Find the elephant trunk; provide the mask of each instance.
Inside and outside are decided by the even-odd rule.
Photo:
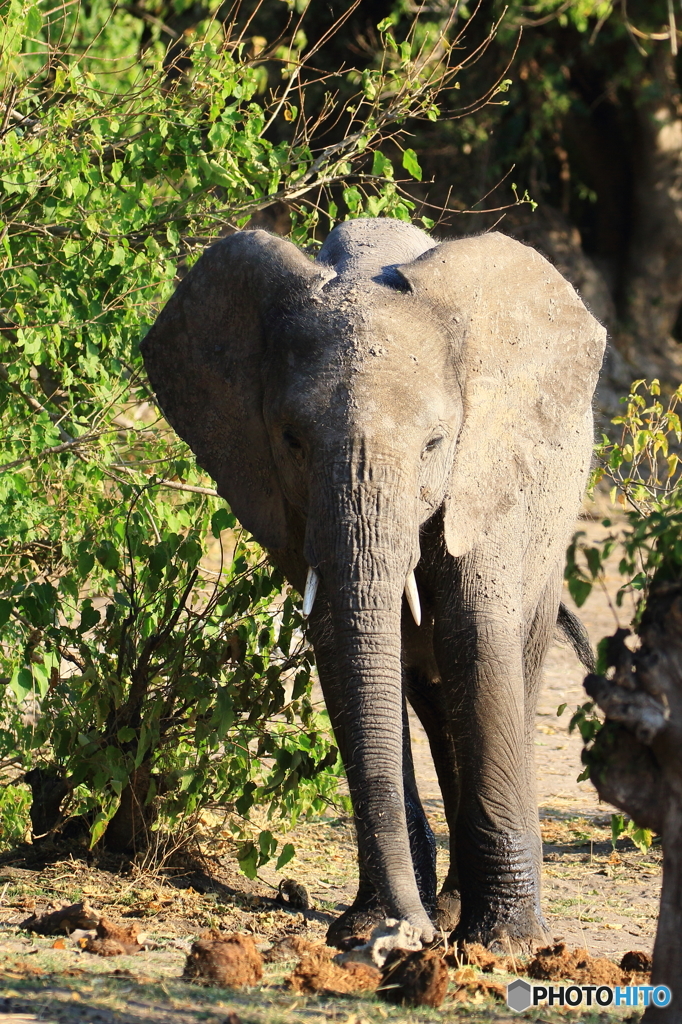
[[[406,495],[410,490],[395,469],[373,470],[371,474],[356,473],[349,483],[347,465],[343,487],[332,471],[310,514],[307,545],[310,562],[318,567],[329,604],[338,659],[348,782],[353,803],[360,853],[371,880],[391,915],[413,921],[428,938],[433,929],[421,904],[411,857],[403,794],[402,731],[401,610],[406,580],[415,562],[418,531],[415,506],[410,507]]]

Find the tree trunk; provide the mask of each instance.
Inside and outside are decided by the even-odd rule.
[[[150,762],[146,762],[134,771],[127,786],[123,789],[119,806],[104,834],[102,842],[107,850],[118,853],[133,853],[148,846],[149,828],[153,819],[153,809],[145,803],[151,781],[151,769]]]
[[[34,843],[45,839],[55,828],[60,820],[61,814],[61,805],[70,788],[63,775],[56,770],[37,767],[24,774],[24,781],[30,786],[32,794],[32,802],[30,810],[30,814],[32,829],[32,839]]]
[[[663,832],[663,879],[659,919],[654,950],[652,985],[668,985],[673,995],[668,1007],[648,1007],[642,1020],[658,1024],[682,1024],[682,583],[659,583],[652,588],[639,631],[641,646],[634,655],[624,644],[625,630],[612,637],[609,660],[616,670],[612,680],[593,675],[587,677],[584,688],[606,714],[606,723],[586,756],[592,780],[602,798],[611,802],[630,815],[637,824]]]
[[[634,223],[624,290],[626,322],[625,326],[632,334],[637,366],[650,354],[671,355],[670,338],[682,304],[682,102],[675,72],[674,59],[667,44],[656,47],[650,60],[651,78],[646,77],[634,91],[635,138],[633,147],[634,169]]]

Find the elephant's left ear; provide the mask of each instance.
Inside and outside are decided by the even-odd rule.
[[[463,380],[464,415],[446,504],[445,537],[450,554],[461,555],[471,548],[496,519],[522,500],[523,484],[548,472],[572,474],[578,486],[588,468],[583,454],[581,467],[574,467],[576,450],[584,452],[592,439],[591,406],[604,351],[606,331],[586,308],[571,285],[538,252],[498,232],[445,242],[398,269],[416,296],[432,304],[439,319],[446,323],[454,338]]]
[[[141,344],[145,365],[160,406],[170,424],[195,452],[198,463],[215,479],[219,494],[228,501],[234,513],[263,546],[281,550],[289,543],[287,507],[279,483],[263,412],[264,394],[262,367],[268,346],[267,320],[307,302],[333,274],[331,269],[318,267],[290,242],[258,230],[237,232],[213,244],[194,265],[176,289]]]

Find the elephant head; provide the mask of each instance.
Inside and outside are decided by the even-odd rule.
[[[543,469],[549,448],[557,455],[586,424],[603,348],[603,331],[559,273],[535,251],[498,233],[437,244],[416,227],[389,220],[358,220],[336,227],[314,261],[287,241],[260,231],[239,232],[212,245],[183,280],[143,342],[145,364],[167,420],[189,444],[241,522],[285,569],[292,583],[303,591],[307,574],[306,613],[311,611],[319,579],[318,605],[328,609],[342,684],[346,727],[345,758],[360,841],[387,907],[431,933],[411,871],[401,780],[401,611],[404,591],[417,622],[421,614],[413,571],[420,558],[420,527],[441,509],[445,544],[451,556],[462,557],[523,497],[525,483]]]

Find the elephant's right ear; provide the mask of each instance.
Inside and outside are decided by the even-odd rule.
[[[464,413],[445,504],[444,535],[451,556],[463,555],[513,507],[526,501],[531,484],[540,490],[543,480],[561,473],[574,492],[569,499],[578,507],[588,466],[585,455],[592,440],[592,400],[604,351],[605,331],[561,274],[536,251],[498,232],[444,242],[398,269],[414,294],[430,305],[459,345],[458,361]]]
[[[260,230],[235,233],[210,247],[178,286],[141,345],[148,374],[166,419],[193,450],[199,464],[214,478],[218,491],[244,526],[267,548],[286,547],[286,512],[263,415],[263,394],[261,371],[265,343],[262,323],[274,305],[285,308],[300,301],[306,291],[317,288],[334,273],[316,266],[291,243]]]

